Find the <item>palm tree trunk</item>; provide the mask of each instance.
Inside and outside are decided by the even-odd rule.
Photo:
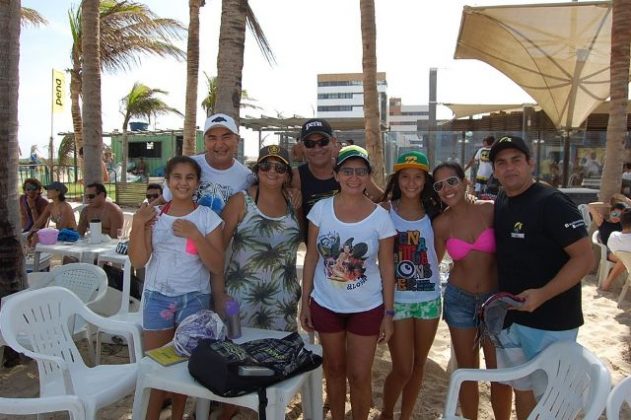
[[[0,102],[0,167],[0,298],[25,286],[26,275],[24,269],[24,261],[19,237],[21,230],[18,201],[17,179],[18,157],[18,107],[19,73],[21,0],[1,0],[0,5],[0,26],[3,30],[3,34],[0,38]]]
[[[93,182],[103,182],[101,169],[102,139],[101,92],[100,58],[99,39],[99,0],[82,0],[82,42],[83,60],[82,65],[83,107],[84,163],[84,181],[86,185]]]
[[[83,146],[82,125],[81,107],[80,102],[82,88],[81,85],[81,70],[78,68],[73,68],[70,72],[70,87],[71,107],[71,111],[74,133],[75,147],[77,151]]]
[[[198,83],[199,59],[199,11],[204,2],[201,0],[189,0],[189,20],[187,50],[187,73],[186,88],[185,111],[184,128],[183,151],[183,155],[191,155],[195,154],[196,134],[197,93]]]
[[[127,163],[128,159],[127,160],[128,154],[128,131],[127,133],[128,119],[124,123],[122,139],[122,146],[121,169],[121,179],[117,181],[126,184],[127,182],[127,167],[128,167]]]
[[[611,49],[610,66],[610,106],[607,130],[607,138],[604,167],[601,182],[600,200],[608,202],[610,196],[621,191],[621,178],[624,156],[624,144],[627,131],[627,113],[631,39],[631,0],[613,0],[612,9]]]
[[[238,127],[239,123],[239,113],[241,97],[243,61],[244,53],[247,0],[223,0],[217,63],[218,77],[217,101],[215,111],[227,114],[234,118]]]
[[[364,109],[365,132],[366,146],[368,152],[374,169],[374,179],[377,184],[383,187],[385,184],[385,179],[383,155],[383,147],[381,139],[380,122],[376,76],[377,70],[376,45],[376,34],[375,11],[374,0],[360,0],[362,43],[363,56],[362,60],[363,74]]]

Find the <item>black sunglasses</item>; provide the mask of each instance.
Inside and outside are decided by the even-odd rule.
[[[303,141],[305,147],[310,149],[316,147],[316,145],[319,145],[319,147],[324,147],[328,145],[330,141],[330,139],[325,137],[318,140],[312,140],[308,139],[304,140]]]
[[[89,199],[94,199],[96,196],[96,194],[85,194],[85,197]]]
[[[159,196],[159,194],[146,194],[146,198],[149,200],[153,200],[158,198]]]
[[[31,185],[27,185],[25,188],[26,191],[35,191],[39,189],[38,187]]]
[[[263,161],[265,162],[261,162],[258,166],[258,169],[264,172],[267,172],[273,167],[276,173],[281,174],[285,174],[288,170],[287,166],[284,164],[275,162],[271,162]]]

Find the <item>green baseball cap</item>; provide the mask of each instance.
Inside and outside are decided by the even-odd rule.
[[[354,157],[363,159],[370,167],[370,164],[367,151],[363,148],[359,146],[355,145],[349,145],[351,146],[346,146],[341,149],[338,154],[336,161],[336,168],[342,165],[344,161],[348,159]]]
[[[394,165],[395,172],[403,169],[410,168],[414,168],[423,170],[429,173],[430,169],[429,161],[427,157],[424,153],[417,151],[409,151],[402,154],[398,157],[397,161]]]

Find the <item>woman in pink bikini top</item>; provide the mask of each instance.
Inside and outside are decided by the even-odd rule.
[[[497,275],[495,255],[496,246],[493,225],[493,203],[489,201],[471,201],[466,198],[467,183],[462,167],[454,162],[446,162],[437,166],[433,171],[434,189],[447,209],[433,221],[437,256],[440,262],[446,250],[453,261],[453,266],[449,274],[448,283],[444,290],[444,307],[443,316],[449,327],[453,347],[459,368],[479,368],[479,344],[476,339],[478,332],[477,314],[480,306],[490,295],[497,291]],[[491,397],[495,419],[509,419],[511,412],[511,387],[492,382],[491,389]],[[461,387],[460,402],[463,418],[477,419],[479,394],[478,385],[474,382],[467,382]],[[494,346],[488,339],[482,343],[487,368],[497,367]]]

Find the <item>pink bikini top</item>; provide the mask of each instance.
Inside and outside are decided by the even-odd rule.
[[[493,228],[488,228],[482,231],[473,244],[457,238],[449,238],[446,242],[446,249],[453,260],[460,260],[464,258],[473,250],[489,253],[494,253],[496,249],[496,246]]]

